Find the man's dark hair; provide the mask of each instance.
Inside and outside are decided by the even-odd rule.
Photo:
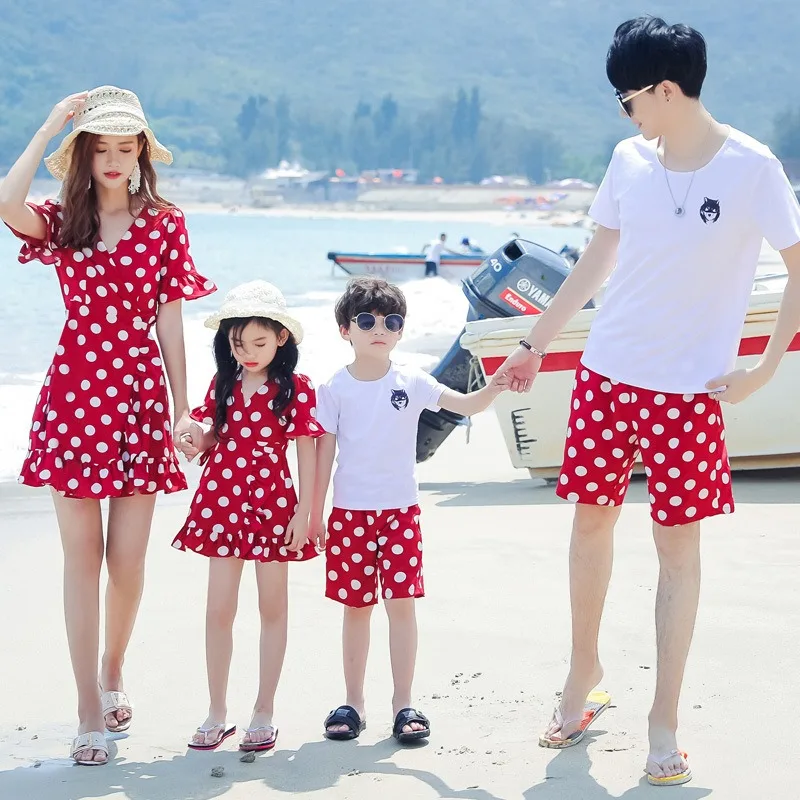
[[[351,322],[359,313],[368,312],[383,316],[391,314],[399,314],[405,318],[407,309],[405,295],[398,287],[381,278],[369,276],[362,276],[350,280],[343,295],[338,300],[335,307],[335,316],[338,326],[349,329]]]
[[[606,70],[608,79],[614,88],[624,93],[641,89],[650,85],[657,85],[666,80],[676,83],[688,98],[698,98],[707,72],[706,42],[702,35],[691,27],[682,24],[668,25],[661,17],[643,16],[624,22],[617,28],[606,58]]]

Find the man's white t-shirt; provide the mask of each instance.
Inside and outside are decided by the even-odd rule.
[[[709,164],[694,173],[667,173],[675,200],[673,204],[664,169],[656,154],[657,140],[647,142],[641,135],[619,143],[588,215],[603,227],[621,230],[617,263],[589,336],[582,363],[599,374],[641,388],[674,393],[703,393],[707,382],[731,370],[734,366],[763,239],[778,251],[800,242],[800,206],[780,163],[765,145],[732,128],[727,140]],[[686,208],[682,218],[675,215],[675,203]]]
[[[416,442],[419,417],[423,409],[438,410],[438,402],[446,387],[421,369],[391,363],[389,370],[383,378],[373,381],[361,381],[354,378],[345,367],[317,389],[317,420],[327,432],[336,435],[338,447],[337,464],[333,481],[333,502],[335,507],[353,510],[381,510],[414,506],[418,501],[418,485],[416,473]]]
[[[438,267],[440,263],[442,252],[446,244],[440,240],[442,239],[437,239],[431,243],[425,255],[426,261],[435,263]]]

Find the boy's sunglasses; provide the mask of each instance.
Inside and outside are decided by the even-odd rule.
[[[648,86],[625,96],[618,90],[615,91],[615,96],[622,111],[630,118],[632,112],[630,107],[627,104],[636,97],[654,88],[655,85],[650,85]]]
[[[360,330],[365,331],[371,331],[377,325],[377,317],[373,314],[369,312],[362,312],[352,319]],[[399,314],[393,313],[383,317],[383,323],[386,330],[391,333],[398,333],[403,329],[404,323],[404,318]]]

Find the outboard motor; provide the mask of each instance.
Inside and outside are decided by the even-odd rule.
[[[571,265],[564,257],[538,244],[520,238],[509,242],[486,258],[480,267],[461,284],[470,306],[466,321],[537,314],[544,311],[570,271]],[[462,330],[455,342],[431,374],[442,383],[455,390],[466,393],[485,384],[480,370],[471,375],[471,354],[460,346]],[[426,410],[422,412],[418,429],[416,458],[419,463],[430,458],[455,427],[467,424],[466,417],[441,409],[436,412]],[[590,301],[585,307],[594,308],[594,302]]]

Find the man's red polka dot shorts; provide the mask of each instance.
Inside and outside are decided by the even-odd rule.
[[[379,576],[384,600],[407,598],[420,598],[424,596],[420,518],[420,507],[416,506],[379,511],[350,510],[333,508],[328,523],[328,536],[326,548],[326,596],[349,607],[365,607],[377,603]]]
[[[734,506],[730,470],[720,403],[706,394],[674,394],[641,389],[610,380],[579,364],[573,391],[563,464],[557,488],[558,497],[582,504],[613,506],[623,503],[636,458],[640,455],[646,474],[653,520],[664,526],[678,526],[722,513],[732,513]]]

